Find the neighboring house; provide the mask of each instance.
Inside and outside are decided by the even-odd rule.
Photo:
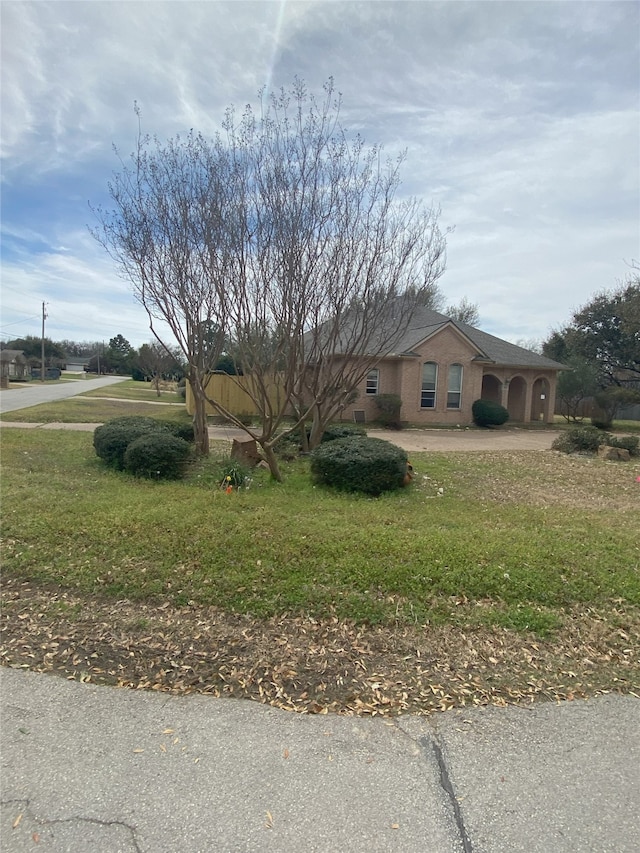
[[[6,349],[0,351],[0,376],[9,380],[26,380],[30,378],[30,364],[22,351]]]
[[[377,419],[379,412],[374,400],[377,394],[396,394],[402,399],[401,420],[422,425],[436,424],[463,425],[472,424],[472,403],[481,398],[497,402],[508,410],[512,422],[528,423],[534,421],[553,423],[555,405],[557,376],[566,366],[428,309],[419,307],[415,312],[410,324],[392,351],[382,358],[359,387],[357,400],[343,411],[342,419],[368,422]]]
[[[89,362],[89,358],[80,359],[72,358],[67,360],[64,369],[67,373],[82,373],[86,372],[86,368]]]

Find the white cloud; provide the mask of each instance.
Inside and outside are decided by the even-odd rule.
[[[3,263],[3,324],[19,319],[22,304],[48,300],[62,327],[87,330],[81,337],[119,332],[140,342],[150,339],[144,314],[102,250],[83,229],[91,217],[85,202],[104,200],[107,178],[116,166],[112,142],[126,154],[133,147],[138,129],[132,102],[140,103],[144,130],[162,138],[194,128],[209,136],[218,128],[227,104],[242,108],[266,82],[274,89],[300,75],[316,92],[331,74],[344,95],[343,122],[370,142],[382,141],[390,155],[407,148],[402,191],[441,205],[443,225],[457,226],[449,241],[448,270],[441,282],[448,303],[466,296],[479,303],[484,329],[510,339],[543,337],[600,288],[614,286],[625,273],[625,261],[638,256],[639,183],[637,150],[640,7],[626,2],[327,2],[61,2],[2,3]]]

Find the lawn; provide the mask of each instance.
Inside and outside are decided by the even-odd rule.
[[[184,404],[180,405],[165,403],[163,398],[159,404],[150,395],[147,403],[125,398],[115,399],[80,395],[69,399],[43,404],[1,414],[0,420],[8,422],[27,423],[102,423],[107,420],[125,415],[141,415],[182,422],[190,422],[191,418],[187,414]]]
[[[104,468],[93,452],[90,433],[3,431],[3,536],[5,661],[129,685],[247,695],[287,707],[310,709],[310,704],[344,712],[420,711],[482,701],[525,701],[532,697],[585,695],[605,689],[637,691],[640,678],[638,652],[640,585],[637,523],[640,465],[538,452],[411,455],[418,476],[410,488],[378,499],[341,495],[312,486],[306,461],[286,465],[286,483],[276,484],[257,472],[249,489],[227,495],[219,486],[226,444],[214,445],[214,458],[195,464],[187,480],[177,483],[141,482]]]

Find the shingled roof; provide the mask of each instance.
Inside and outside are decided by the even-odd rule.
[[[436,311],[420,307],[415,310],[412,319],[403,335],[395,344],[393,352],[388,353],[389,356],[406,356],[417,355],[415,349],[424,341],[448,325],[455,327],[478,351],[477,360],[501,366],[523,367],[558,370],[567,369],[565,365],[491,335],[472,326],[450,318]]]

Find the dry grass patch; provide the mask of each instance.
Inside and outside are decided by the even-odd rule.
[[[181,694],[196,693],[253,699],[283,709],[305,713],[336,713],[350,715],[393,715],[405,712],[424,714],[455,708],[483,705],[528,704],[536,700],[569,700],[615,691],[640,694],[640,620],[637,611],[619,606],[604,612],[588,608],[567,613],[562,633],[547,642],[532,634],[480,626],[463,630],[449,626],[366,626],[335,618],[316,619],[283,615],[264,620],[225,612],[217,608],[173,607],[99,599],[11,580],[5,582],[2,624],[4,638],[0,659],[4,665],[53,673],[87,682]]]

